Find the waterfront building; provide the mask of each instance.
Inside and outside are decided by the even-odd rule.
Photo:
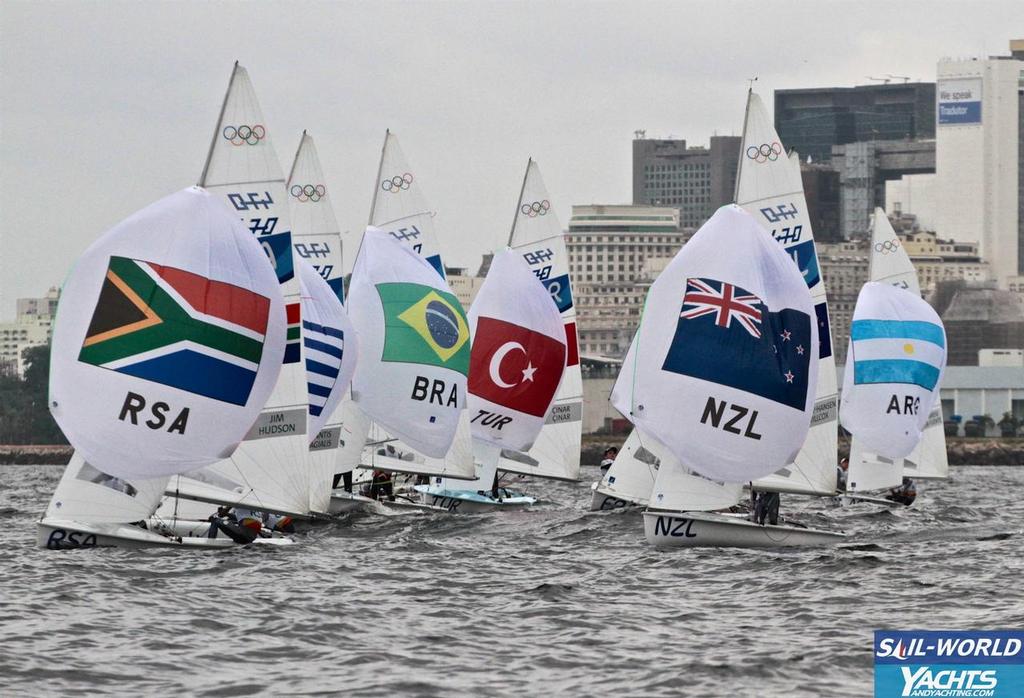
[[[25,366],[23,352],[28,347],[47,344],[51,340],[52,327],[60,294],[58,288],[51,288],[43,298],[21,298],[16,301],[17,314],[14,322],[0,323],[0,373],[23,376]]]

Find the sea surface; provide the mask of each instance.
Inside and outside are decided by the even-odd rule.
[[[1024,627],[1024,467],[954,467],[948,482],[922,483],[914,507],[896,512],[868,506],[827,509],[819,502],[783,494],[783,513],[807,523],[841,528],[850,534],[848,542],[832,548],[793,550],[656,550],[645,543],[640,514],[624,512],[590,513],[590,483],[600,471],[587,467],[581,483],[526,482],[521,487],[545,501],[530,512],[488,514],[376,516],[364,513],[296,536],[300,544],[285,548],[253,547],[216,552],[88,550],[52,551],[36,548],[36,525],[62,472],[62,466],[1,466],[0,476],[0,695],[221,696],[261,695],[432,696],[863,696],[872,694],[872,630],[878,628],[968,629]]]

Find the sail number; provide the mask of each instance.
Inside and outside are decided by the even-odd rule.
[[[431,505],[453,511],[457,510],[462,501],[458,499],[435,495],[432,498]]]
[[[664,535],[676,537],[696,538],[697,534],[692,532],[693,519],[681,518],[662,516],[658,516],[655,525],[655,535]]]
[[[46,547],[49,549],[61,549],[73,547],[95,547],[97,544],[97,538],[95,534],[86,534],[79,531],[73,531],[69,532],[63,529],[55,529],[50,534],[47,540]]]

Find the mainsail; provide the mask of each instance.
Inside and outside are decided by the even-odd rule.
[[[509,243],[510,247],[521,256],[547,289],[560,313],[564,324],[567,350],[566,369],[554,401],[545,418],[545,423],[532,448],[526,454],[503,450],[499,470],[558,479],[577,480],[579,475],[582,434],[582,376],[580,371],[575,309],[571,285],[569,259],[562,230],[536,162],[531,159],[528,163],[514,217]]]
[[[81,453],[75,451],[57,487],[46,511],[43,519],[72,521],[90,524],[101,523],[126,524],[147,520],[158,507],[168,480],[168,476],[144,479],[124,479],[108,475],[86,462]]]
[[[760,97],[751,91],[748,97],[736,189],[736,202],[755,218],[785,250],[797,265],[813,298],[819,341],[819,370],[811,429],[805,443],[793,461],[777,472],[751,483],[756,489],[812,494],[833,494],[836,486],[835,463],[838,448],[837,413],[837,382],[824,284],[820,273],[814,240],[803,189],[798,158],[795,153],[787,155]]]
[[[871,242],[869,250],[869,280],[879,282],[888,283],[920,295],[920,288],[915,268],[882,208],[875,208]],[[948,459],[940,400],[930,414],[920,442],[913,452],[902,460],[902,474],[921,479],[943,479],[948,477]],[[901,479],[900,468],[897,466],[895,475],[879,487],[888,487],[899,483]],[[851,471],[856,463],[854,455],[862,450],[854,438],[851,442]],[[864,458],[870,462],[871,454],[865,454]]]
[[[222,198],[228,209],[234,212],[262,246],[277,274],[285,304],[288,337],[279,378],[264,408],[231,458],[184,478],[174,479],[169,489],[179,496],[236,504],[269,511],[303,515],[310,511],[310,477],[311,463],[307,430],[308,397],[301,328],[300,284],[294,269],[289,207],[285,185],[285,179],[247,71],[236,62],[215,130],[200,183]]]
[[[159,200],[112,228],[85,251],[65,284],[53,336],[49,402],[53,416],[81,457],[106,473],[123,478],[154,478],[200,468],[233,452],[270,393],[279,374],[284,342],[283,304],[276,281],[258,245],[213,196],[195,186]]]
[[[331,485],[341,453],[341,409],[336,409],[339,401],[348,395],[347,388],[325,394],[326,382],[334,379],[334,361],[343,358],[348,377],[342,381],[347,386],[355,364],[355,333],[340,302],[344,296],[342,246],[340,231],[313,138],[304,130],[286,183],[292,223],[293,251],[301,269],[304,265],[321,279],[300,276],[303,301],[303,333],[309,390],[310,430],[307,435],[311,442],[310,509],[324,512],[329,502]],[[306,288],[320,289],[322,311],[335,319],[325,323],[318,322],[306,312],[311,295]],[[342,357],[323,344],[336,345],[341,342]],[[322,295],[324,283],[333,296],[335,304]],[[330,395],[333,404],[326,404]],[[322,352],[318,357],[310,352]]]

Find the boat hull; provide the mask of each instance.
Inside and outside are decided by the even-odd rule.
[[[64,549],[103,547],[113,547],[129,549],[160,547],[183,548],[205,550],[224,549],[234,547],[235,543],[226,538],[210,539],[203,537],[171,537],[127,524],[92,524],[79,522],[45,519],[37,523],[37,542],[40,547],[57,550]]]
[[[845,534],[829,531],[784,525],[768,526],[759,525],[742,518],[702,512],[682,512],[644,511],[645,535],[649,543],[658,547],[729,547],[754,548],[797,547],[831,545],[841,542],[846,538]]]
[[[601,492],[597,487],[599,483],[595,483],[592,487],[592,499],[590,507],[590,511],[608,511],[620,509],[633,509],[643,504],[635,502],[612,495]]]
[[[335,515],[357,511],[365,511],[378,512],[381,506],[380,503],[375,500],[365,496],[341,490],[336,490],[332,493],[329,508],[329,513]]]
[[[442,489],[424,485],[417,485],[413,489],[421,494],[423,503],[453,512],[473,512],[521,510],[531,507],[536,502],[535,498],[524,495],[515,495],[494,500],[491,496],[468,490],[454,490]]]

